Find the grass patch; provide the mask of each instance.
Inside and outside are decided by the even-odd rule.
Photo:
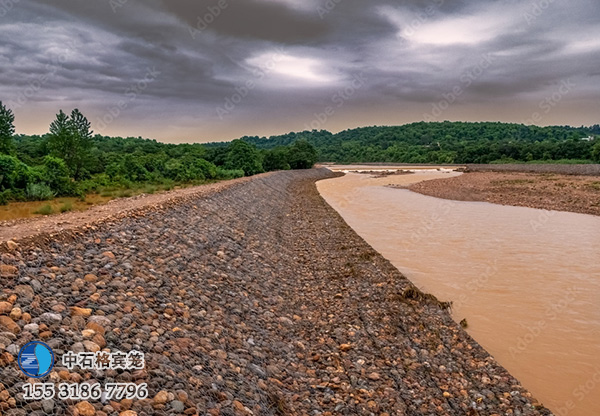
[[[490,184],[495,185],[514,185],[531,184],[535,183],[535,181],[530,179],[509,179],[505,180],[499,180],[491,181]]]
[[[54,213],[54,211],[51,205],[47,204],[46,204],[42,206],[35,211],[34,210],[34,214],[45,215],[50,215]]]
[[[591,182],[586,185],[594,190],[600,191],[600,181],[594,181],[596,182]]]
[[[73,210],[73,206],[71,202],[65,202],[60,206],[59,210],[61,213],[68,212]]]

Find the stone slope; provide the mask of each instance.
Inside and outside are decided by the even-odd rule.
[[[106,223],[70,238],[62,237],[50,242],[35,239],[1,256],[5,269],[1,299],[9,304],[0,323],[1,379],[6,393],[0,392],[0,408],[4,414],[97,414],[140,414],[283,415],[505,415],[547,415],[547,409],[536,407],[529,393],[455,323],[435,298],[419,293],[399,272],[354,233],[318,193],[313,182],[333,175],[325,168],[299,172],[282,172],[264,176],[159,210]],[[138,349],[146,353],[147,369],[132,373],[117,371],[70,372],[58,366],[49,378],[55,380],[126,381],[147,382],[151,390],[149,400],[81,404],[59,402],[25,403],[19,395],[24,378],[13,361],[15,350],[30,340],[42,338],[51,345],[58,356],[69,350],[105,348],[123,351]],[[20,307],[21,316],[12,312]]]

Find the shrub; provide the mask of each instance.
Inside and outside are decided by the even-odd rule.
[[[44,174],[44,180],[51,189],[59,196],[68,196],[77,195],[77,189],[75,184],[71,179],[69,175],[69,171],[63,159],[50,156],[46,156],[44,159],[44,164],[43,168]]]
[[[216,178],[221,179],[232,179],[239,178],[245,176],[245,174],[243,170],[237,169],[239,170],[234,170],[224,169],[220,167],[217,167],[216,172]]]
[[[24,189],[31,180],[32,174],[30,167],[23,163],[15,157],[6,155],[0,155],[0,188],[7,189],[15,189],[19,188]]]
[[[42,206],[33,213],[35,214],[46,215],[50,215],[54,213],[53,208],[48,204]]]
[[[239,139],[233,141],[229,146],[227,155],[225,159],[225,168],[229,170],[235,170],[239,169],[243,170],[246,176],[250,176],[264,172],[261,153],[257,150],[255,146]]]
[[[72,204],[71,202],[66,202],[60,206],[59,211],[62,213],[70,211],[73,209]]]
[[[55,196],[55,194],[52,190],[48,185],[41,183],[36,184],[28,184],[26,190],[26,195],[28,200],[33,201],[43,201],[53,199]]]

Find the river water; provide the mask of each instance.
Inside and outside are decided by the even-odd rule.
[[[456,321],[467,319],[469,334],[476,340],[529,389],[538,400],[559,416],[600,416],[600,218],[595,216],[475,202],[449,201],[422,195],[403,189],[390,188],[389,184],[401,185],[459,174],[454,172],[422,171],[415,174],[374,178],[365,174],[349,173],[344,177],[318,182],[318,189],[329,204],[338,211],[352,228],[410,279],[417,286],[443,300],[453,301],[453,316]]]

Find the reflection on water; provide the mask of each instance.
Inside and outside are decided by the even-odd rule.
[[[349,173],[344,177],[319,182],[318,187],[323,196],[364,239],[387,258],[419,287],[443,300],[453,300],[453,317],[458,321],[466,318],[469,325],[467,331],[545,405],[559,415],[600,415],[600,217],[474,202],[448,201],[384,186],[390,184],[404,184],[453,175],[458,173],[420,172],[416,174],[378,178]]]

